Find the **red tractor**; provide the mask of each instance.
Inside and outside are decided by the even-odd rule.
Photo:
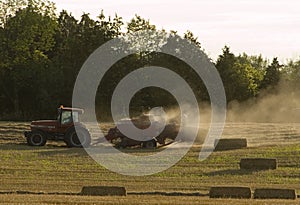
[[[64,141],[68,147],[85,147],[89,146],[91,142],[91,138],[88,130],[83,124],[79,122],[79,115],[83,113],[83,109],[75,108],[70,108],[61,106],[58,110],[58,118],[55,120],[46,120],[32,121],[30,127],[32,131],[25,132],[24,134],[27,140],[28,145],[33,146],[44,146],[48,140],[60,141]]]

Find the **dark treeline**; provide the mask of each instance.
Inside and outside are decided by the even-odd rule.
[[[92,52],[104,43],[123,34],[147,29],[156,30],[156,26],[137,15],[129,23],[124,23],[120,16],[106,17],[101,10],[97,19],[91,19],[88,14],[83,14],[79,20],[74,18],[69,12],[63,11],[56,15],[55,5],[47,0],[3,0],[0,5],[0,120],[25,120],[54,117],[57,108],[60,104],[71,106],[73,86],[79,71],[85,61]],[[214,63],[220,74],[224,84],[228,102],[235,100],[242,101],[258,97],[262,90],[275,93],[277,84],[281,81],[296,89],[300,81],[300,61],[292,61],[282,66],[276,58],[269,61],[261,56],[251,56],[244,54],[236,56],[231,52],[229,47],[225,46],[222,53]],[[176,58],[162,54],[150,53],[143,55],[132,55],[115,64],[109,71],[99,86],[96,102],[98,114],[105,116],[109,116],[111,94],[118,82],[131,71],[146,65],[155,65],[172,69],[186,79],[194,91],[199,101],[209,101],[209,97],[203,84],[190,67]],[[168,93],[157,88],[147,88],[139,92],[132,101],[132,107],[138,109],[160,105],[171,106],[176,104],[175,99]],[[192,32],[187,31],[183,37],[191,41],[201,49],[201,45]]]

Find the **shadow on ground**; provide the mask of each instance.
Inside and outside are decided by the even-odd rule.
[[[253,172],[257,172],[254,170],[248,170],[232,169],[228,169],[224,170],[221,170],[210,172],[205,175],[210,176],[216,176],[231,175],[249,175],[253,173]]]

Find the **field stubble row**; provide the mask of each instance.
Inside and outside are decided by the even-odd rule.
[[[300,124],[279,124],[257,123],[227,123],[222,137],[244,137],[249,141],[250,147],[246,149],[222,152],[214,152],[207,160],[200,162],[198,156],[201,146],[194,146],[183,159],[174,166],[163,172],[150,176],[137,177],[123,176],[108,170],[98,164],[82,149],[70,149],[59,143],[50,143],[44,147],[30,147],[25,144],[25,140],[22,135],[23,129],[28,128],[28,123],[22,123],[2,122],[0,126],[0,191],[9,191],[26,190],[30,191],[78,193],[83,186],[125,186],[128,192],[153,192],[157,191],[168,192],[195,192],[208,193],[210,187],[222,185],[248,186],[254,188],[268,187],[273,188],[291,188],[300,191]],[[239,160],[244,157],[263,157],[278,158],[278,169],[266,171],[248,171],[239,169]],[[140,149],[127,149],[123,151],[132,154],[139,154]],[[112,125],[104,124],[106,130]],[[0,196],[0,201],[6,200],[4,196]],[[152,152],[160,152],[159,148]]]

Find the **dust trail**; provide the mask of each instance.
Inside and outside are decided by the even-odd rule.
[[[252,99],[245,102],[240,103],[235,101],[229,103],[227,113],[227,122],[252,122],[263,123],[261,122],[270,123],[281,123],[296,122],[300,122],[300,91],[294,88],[283,82],[280,82],[278,86],[273,90],[266,90],[262,91],[256,99]]]
[[[199,103],[200,118],[200,122],[198,134],[195,140],[195,143],[200,144],[202,144],[204,141],[209,129],[211,117],[211,111],[210,104],[206,103],[201,103],[200,105]],[[181,113],[180,108],[176,107],[172,107],[172,108],[167,109],[166,114],[167,118],[167,122],[175,122],[180,125],[181,117]],[[195,120],[196,116],[186,116],[183,112],[183,121],[183,125],[185,128],[185,132],[192,132],[193,129],[198,126],[193,120],[194,118]],[[186,105],[185,110],[190,105]],[[190,109],[190,113],[194,113]],[[189,136],[189,133],[187,133],[187,136]],[[188,140],[190,139],[185,139]]]
[[[228,103],[226,124],[222,137],[230,138],[233,137],[249,137],[249,142],[259,144],[261,140],[265,140],[269,142],[271,138],[276,141],[284,139],[291,141],[290,138],[297,140],[299,140],[298,136],[300,136],[299,127],[297,123],[300,123],[300,90],[297,90],[296,87],[281,81],[275,89],[271,89],[263,90],[255,99],[251,99],[244,102],[233,101]],[[196,139],[196,143],[202,144],[207,134],[210,125],[211,117],[211,107],[209,103],[199,103],[200,115],[200,129]],[[166,111],[168,120],[176,120],[180,119],[180,108],[173,108]],[[253,123],[256,123],[254,125],[260,126],[258,130],[253,130]],[[188,122],[189,126],[193,126],[192,122]],[[240,129],[240,126],[245,128],[247,132],[242,129]]]

